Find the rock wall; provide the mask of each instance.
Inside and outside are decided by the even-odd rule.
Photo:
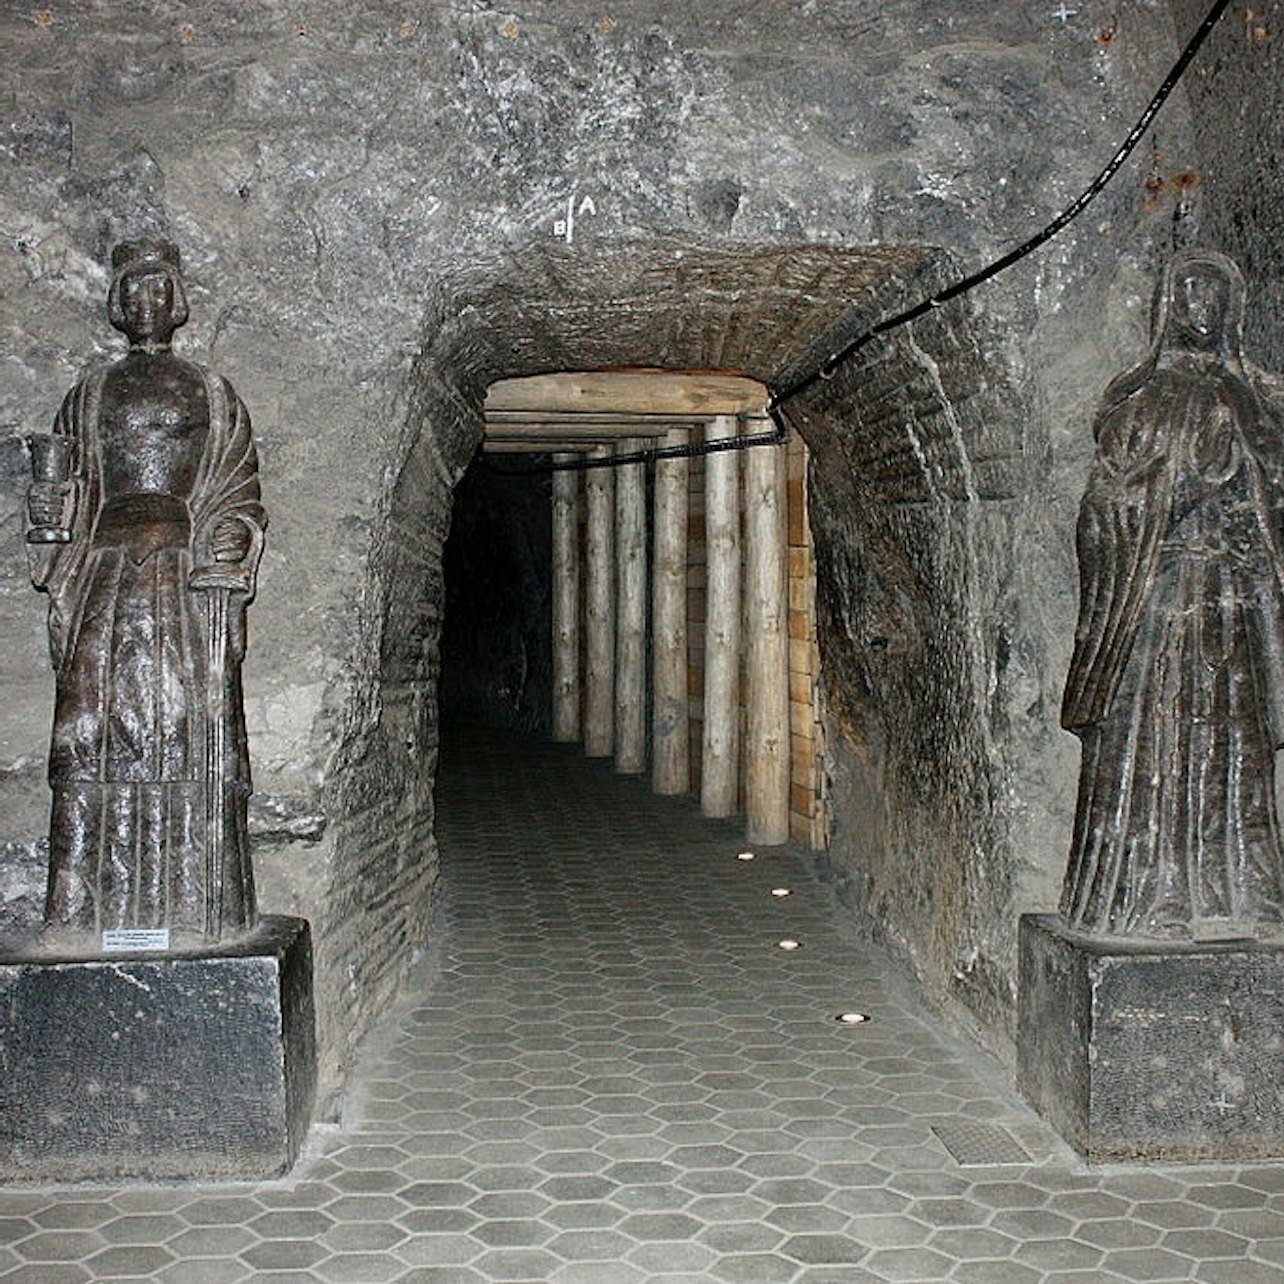
[[[103,314],[106,253],[118,237],[164,232],[184,247],[193,309],[181,350],[231,376],[253,412],[272,521],[245,672],[256,786],[254,818],[263,907],[310,917],[316,933],[325,1088],[338,1088],[352,1048],[426,935],[436,866],[431,825],[443,556],[452,493],[479,439],[479,403],[490,380],[557,368],[628,364],[729,369],[779,383],[826,354],[859,324],[1022,239],[1075,195],[1103,163],[1173,59],[1173,17],[1152,0],[1067,7],[916,0],[692,4],[630,0],[591,10],[573,0],[495,6],[483,0],[427,6],[100,0],[0,14],[0,54],[6,67],[0,207],[0,637],[0,838],[8,935],[19,938],[35,923],[50,696],[40,599],[28,588],[21,547],[22,433],[43,429],[82,364],[115,351]],[[1086,429],[1097,392],[1141,347],[1151,277],[1187,191],[1171,177],[1197,167],[1181,102],[1172,103],[1149,144],[1084,220],[997,285],[878,347],[792,411],[813,448],[826,677],[835,714],[833,869],[857,911],[900,950],[943,1002],[957,995],[988,1040],[1002,1042],[1011,1010],[1015,914],[1054,900],[1068,838],[1076,751],[1055,720],[1074,612],[1073,515],[1090,451]]]
[[[1195,222],[1198,242],[1231,254],[1245,271],[1250,289],[1245,328],[1245,356],[1274,373],[1284,372],[1284,204],[1279,197],[1279,177],[1284,159],[1284,4],[1274,0],[1268,4],[1232,5],[1211,36],[1187,83],[1194,137]],[[1181,31],[1196,27],[1207,7],[1202,0],[1171,0],[1176,22]]]

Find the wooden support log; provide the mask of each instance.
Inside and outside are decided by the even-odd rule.
[[[553,739],[560,742],[574,742],[580,738],[580,724],[579,627],[580,569],[578,517],[579,472],[562,471],[553,473],[552,490],[552,582],[553,676]],[[556,462],[566,462],[574,456],[560,454],[555,456]]]
[[[687,619],[687,544],[689,461],[683,457],[656,462],[654,508],[653,637],[652,785],[657,794],[683,794],[690,788]],[[663,447],[680,447],[688,443],[689,432],[675,428],[664,437]]]
[[[747,828],[751,843],[783,844],[789,840],[790,774],[789,641],[787,627],[787,555],[785,453],[783,446],[749,448],[745,453],[745,545],[746,729],[745,739]]]
[[[637,774],[646,768],[646,638],[647,608],[646,485],[645,466],[639,463],[615,467],[615,523],[617,588],[615,724],[615,767],[620,773]],[[619,454],[630,454],[641,448],[638,439],[623,439],[616,448]]]
[[[595,447],[612,442],[615,438],[604,436],[597,438],[570,439],[562,437],[518,440],[488,437],[483,440],[483,453],[488,454],[540,454],[574,452],[581,456],[591,452]]]
[[[486,414],[509,412],[537,413],[554,419],[573,414],[611,413],[626,410],[638,415],[664,415],[676,419],[694,415],[732,415],[739,411],[762,412],[768,394],[762,384],[739,376],[654,370],[652,371],[585,372],[537,375],[498,381],[489,387],[485,404]]]
[[[667,422],[653,423],[625,413],[613,415],[587,415],[574,418],[551,418],[546,412],[501,412],[487,415],[485,422],[487,439],[508,438],[523,440],[548,440],[589,438],[609,436],[613,442],[623,436],[638,436],[650,439],[662,437],[671,425]],[[654,439],[645,443],[654,447]]]
[[[615,582],[613,469],[596,468],[586,472],[586,644],[584,730],[585,753],[591,757],[609,757],[614,749]],[[610,451],[604,447],[593,452],[595,456],[605,456]]]
[[[702,811],[709,817],[724,817],[736,813],[738,800],[738,750],[741,583],[739,488],[739,451],[725,451],[706,456],[706,520],[707,586],[701,800]],[[706,442],[737,435],[739,423],[733,416],[720,416],[706,427]]]

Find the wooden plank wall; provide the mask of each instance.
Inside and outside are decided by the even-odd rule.
[[[791,838],[818,851],[828,847],[828,827],[825,797],[823,726],[821,720],[820,660],[816,636],[815,568],[807,503],[807,449],[802,439],[793,433],[787,446],[787,483],[791,760],[791,795],[790,816]]]

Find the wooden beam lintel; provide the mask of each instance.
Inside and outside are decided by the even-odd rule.
[[[595,412],[630,413],[644,416],[703,417],[762,411],[769,395],[765,385],[741,376],[707,373],[686,373],[658,370],[631,370],[546,374],[498,381],[488,390],[485,407],[488,418],[493,411],[540,412],[550,414]]]
[[[555,439],[550,441],[530,440],[497,440],[486,438],[483,442],[483,454],[528,454],[571,453],[588,454],[599,448],[603,443],[599,441],[580,439],[569,441]]]
[[[590,418],[570,420],[545,417],[526,419],[492,418],[488,415],[485,424],[487,438],[536,439],[594,438],[604,441],[613,441],[621,438],[641,436],[661,437],[673,426],[672,421],[638,423],[634,420]]]

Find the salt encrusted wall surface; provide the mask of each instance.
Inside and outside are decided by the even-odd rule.
[[[442,554],[452,491],[477,444],[479,403],[489,380],[574,364],[665,364],[730,368],[767,380],[799,371],[854,324],[1020,239],[1074,195],[1115,146],[1175,54],[1170,9],[1148,0],[1062,6],[990,0],[727,0],[716,6],[652,0],[352,5],[85,0],[0,10],[0,231],[0,835],[7,934],[19,938],[35,921],[51,681],[45,665],[42,601],[28,588],[21,544],[22,432],[43,429],[82,364],[115,350],[103,316],[106,252],[118,237],[162,233],[180,241],[188,261],[193,320],[180,337],[184,353],[228,373],[252,409],[272,520],[245,675],[256,783],[257,858],[265,909],[305,913],[316,927],[325,1086],[338,1085],[352,1047],[425,934],[436,867],[431,827]],[[1001,1041],[1011,1007],[1013,922],[1019,909],[1049,905],[1064,857],[1077,754],[1055,719],[1074,611],[1073,514],[1090,451],[1086,430],[1099,388],[1138,351],[1152,272],[1171,236],[1176,187],[1147,192],[1146,177],[1195,167],[1177,101],[1150,149],[1061,241],[963,306],[877,347],[798,411],[812,448],[824,663],[834,722],[834,872],[857,911],[903,953],[938,997],[960,996],[988,1039]]]
[[[1245,355],[1273,372],[1284,372],[1284,208],[1280,180],[1284,165],[1284,2],[1268,0],[1264,3],[1233,4],[1215,30],[1187,82],[1195,140],[1198,186],[1197,226],[1200,242],[1232,254],[1244,270],[1251,284],[1245,330]],[[1195,27],[1207,7],[1203,0],[1171,0],[1176,23],[1183,30]]]

